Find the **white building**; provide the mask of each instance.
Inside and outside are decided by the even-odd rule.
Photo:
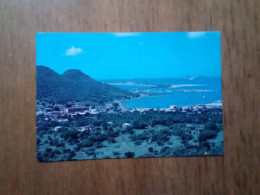
[[[126,129],[126,128],[131,126],[132,125],[128,123],[124,123],[123,125],[122,123],[122,128],[125,129]]]

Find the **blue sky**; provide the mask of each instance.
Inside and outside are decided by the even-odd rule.
[[[221,57],[220,32],[178,32],[176,33],[36,33],[36,65],[43,65],[49,67],[58,73],[62,73],[69,69],[78,69],[95,79],[115,79],[150,78],[169,78],[190,76],[194,77],[198,76],[221,77]]]

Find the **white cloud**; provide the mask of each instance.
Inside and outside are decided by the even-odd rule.
[[[73,46],[69,49],[67,51],[66,49],[65,55],[70,56],[77,55],[83,52],[84,51],[80,48],[77,48]]]
[[[126,37],[137,36],[141,33],[114,33],[114,36],[117,37]]]
[[[188,37],[191,38],[196,38],[205,36],[206,32],[188,32]]]

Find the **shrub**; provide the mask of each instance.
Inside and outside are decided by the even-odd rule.
[[[217,131],[218,129],[218,128],[215,123],[211,122],[212,123],[207,123],[204,127],[205,130],[212,130]]]
[[[167,152],[165,151],[168,150],[170,148],[168,146],[164,146],[161,150],[161,153]]]
[[[177,136],[181,136],[183,134],[183,130],[179,129],[177,129],[173,131],[173,135]]]
[[[183,134],[181,137],[182,140],[184,140],[188,141],[192,139],[194,137],[192,135],[188,134]]]
[[[135,134],[134,133],[134,130],[130,130],[128,133],[131,135]]]
[[[149,147],[148,150],[149,152],[153,152],[154,151],[153,147]]]
[[[132,141],[144,140],[148,139],[148,136],[147,135],[143,133],[143,134],[136,135],[132,135],[130,138],[132,139]]]
[[[201,142],[199,146],[201,150],[202,149],[210,150],[211,147],[209,143],[210,142],[204,141],[202,142]]]
[[[90,148],[87,152],[86,150],[86,154],[90,155],[94,155],[95,153],[95,149],[94,148]]]
[[[62,154],[60,150],[57,149],[53,151],[54,153],[58,155]]]
[[[91,147],[96,143],[91,140],[85,140],[81,142],[77,145],[80,147]]]
[[[45,152],[48,153],[49,153],[53,150],[50,148],[46,148]]]
[[[105,146],[101,143],[99,142],[98,142],[96,143],[95,144],[95,145],[97,148],[101,148]]]
[[[154,120],[151,122],[151,126],[154,127],[154,126],[162,124],[161,121],[162,120]]]
[[[110,137],[107,139],[108,143],[110,143],[111,144],[114,138]]]
[[[134,121],[133,124],[133,128],[136,129],[144,129],[148,126],[147,125],[144,121]]]
[[[105,135],[98,135],[100,136],[93,137],[93,140],[96,142],[102,142],[106,140],[107,140],[107,136]]]
[[[76,153],[72,151],[69,153],[68,160],[72,160],[75,155],[76,157]]]
[[[62,135],[61,136],[66,140],[68,140],[70,138],[74,140],[78,138],[77,137],[79,133],[80,132],[70,130],[62,132]]]
[[[159,154],[159,151],[158,150],[154,150],[154,154],[157,155]]]
[[[55,153],[54,151],[50,153],[49,156],[50,158],[54,158],[56,154]]]
[[[118,156],[116,155],[120,155],[120,153],[116,151],[115,152],[114,150],[113,155]]]
[[[142,141],[140,140],[138,140],[133,143],[136,145],[141,145],[142,143]]]
[[[59,140],[60,139],[56,138],[52,140],[51,139],[50,144],[52,146],[58,146],[59,144]]]
[[[133,126],[127,126],[125,130],[129,132],[132,130],[133,130]]]
[[[118,137],[119,133],[120,132],[110,132],[106,135],[109,137]]]
[[[55,111],[60,111],[60,108],[56,106],[54,106],[53,109]]]
[[[64,147],[65,145],[65,143],[58,143],[60,144],[56,147]]]
[[[166,135],[160,134],[156,134],[152,136],[152,141],[163,142],[169,141],[171,139]]]
[[[205,130],[201,132],[199,136],[199,141],[201,142],[205,141],[209,139],[215,138],[217,135],[216,131],[210,130]]]
[[[37,152],[37,160],[39,161],[43,161],[43,157],[42,152],[41,154],[38,150]]]
[[[38,136],[37,138],[37,144],[38,146],[41,142],[40,138]]]
[[[68,149],[63,149],[64,154],[65,153],[68,153],[72,150]]]
[[[162,134],[166,136],[171,136],[172,134],[171,130],[170,132],[169,129],[161,131],[161,135]]]
[[[134,152],[127,152],[123,154],[126,156],[124,157],[129,158],[133,158],[134,156]]]

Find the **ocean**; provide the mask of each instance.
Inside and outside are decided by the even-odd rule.
[[[172,105],[181,106],[205,104],[222,101],[221,78],[196,77],[198,78],[186,77],[188,78],[180,78],[158,79],[139,79],[119,80],[115,80],[105,81],[109,84],[124,90],[127,90],[136,93],[142,94],[142,96],[138,98],[125,100],[123,102],[129,109],[142,108],[168,108]]]

